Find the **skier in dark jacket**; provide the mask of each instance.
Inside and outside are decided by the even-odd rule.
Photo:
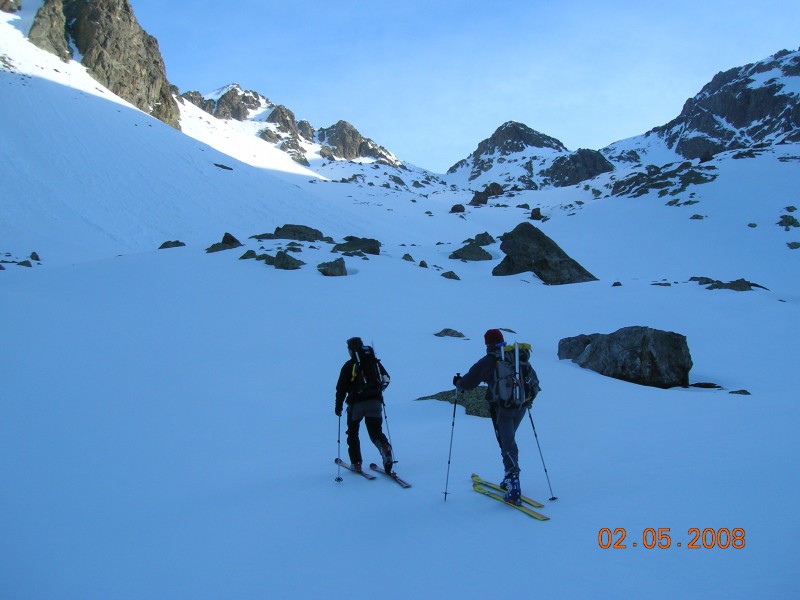
[[[453,379],[454,386],[460,391],[475,389],[481,382],[488,384],[486,398],[488,402],[495,433],[501,451],[505,474],[501,485],[506,491],[504,500],[520,505],[521,489],[519,478],[518,448],[515,439],[515,433],[524,417],[528,405],[524,404],[518,408],[508,408],[498,405],[493,395],[497,359],[495,355],[496,349],[505,344],[502,332],[497,329],[490,329],[485,333],[486,355],[476,362],[463,377],[457,374]]]
[[[353,468],[359,472],[362,468],[362,457],[359,436],[360,423],[363,418],[370,439],[380,452],[384,469],[388,473],[392,473],[394,462],[390,443],[382,431],[382,408],[383,402],[382,391],[388,384],[390,379],[388,373],[381,363],[377,361],[381,377],[381,387],[375,392],[366,394],[360,389],[363,387],[357,376],[358,367],[356,353],[364,346],[360,337],[354,337],[347,340],[347,347],[351,358],[342,366],[336,387],[335,414],[340,418],[342,414],[343,404],[347,403],[347,440],[350,462]]]

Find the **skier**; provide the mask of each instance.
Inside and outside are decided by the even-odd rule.
[[[517,408],[508,408],[498,405],[493,392],[496,370],[496,360],[495,351],[505,343],[502,333],[499,329],[491,329],[485,332],[486,355],[476,362],[462,378],[458,373],[453,377],[453,384],[457,390],[462,391],[474,389],[482,382],[487,383],[489,387],[486,394],[495,433],[501,451],[504,468],[504,476],[501,486],[505,490],[504,499],[517,505],[521,504],[521,488],[519,478],[518,448],[515,439],[515,433],[524,417],[528,404],[524,404]]]
[[[370,439],[380,452],[385,473],[392,473],[394,462],[390,443],[382,431],[382,411],[383,399],[382,392],[388,384],[390,379],[387,371],[371,352],[371,348],[365,346],[359,336],[346,340],[350,359],[342,366],[336,387],[335,414],[340,418],[342,414],[343,404],[347,402],[347,440],[350,463],[356,471],[362,471],[362,457],[359,436],[360,422],[364,419]]]

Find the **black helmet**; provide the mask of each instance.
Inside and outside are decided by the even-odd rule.
[[[353,337],[347,340],[347,346],[348,350],[357,350],[363,348],[363,342],[360,337]]]

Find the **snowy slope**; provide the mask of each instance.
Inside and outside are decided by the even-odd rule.
[[[422,598],[550,595],[562,598],[795,598],[800,591],[797,569],[798,503],[795,368],[800,353],[798,251],[789,249],[800,229],[776,225],[797,201],[799,148],[786,145],[741,160],[722,154],[711,161],[717,178],[678,195],[697,204],[669,205],[655,190],[640,197],[604,197],[619,172],[577,187],[502,197],[507,206],[469,207],[461,217],[447,212],[466,192],[413,195],[400,190],[310,180],[278,158],[255,167],[150,119],[102,90],[75,65],[65,65],[30,47],[0,12],[0,109],[1,251],[21,259],[35,249],[43,260],[29,269],[6,263],[0,274],[0,474],[0,596],[17,599],[88,598],[374,598]],[[556,502],[545,504],[550,521],[543,524],[470,491],[470,472],[497,480],[501,465],[490,423],[452,408],[451,404],[415,399],[444,390],[482,354],[482,334],[488,327],[507,327],[532,344],[543,391],[531,410]],[[373,341],[392,376],[386,407],[400,473],[414,485],[407,491],[383,479],[371,482],[345,472],[336,484],[337,420],[333,413],[333,387],[351,335]],[[647,325],[686,334],[694,363],[691,382],[715,382],[723,389],[649,389],[602,377],[556,358],[558,340],[581,333],[608,332],[627,325]],[[497,238],[530,214],[516,203],[540,207],[549,220],[538,225],[600,280],[580,285],[544,286],[531,274],[499,278],[489,275],[503,253],[491,244],[492,262],[465,263],[447,258],[466,238],[486,230]],[[286,242],[247,239],[285,223],[304,223],[335,237],[366,234],[384,242],[380,256],[346,258],[348,277],[323,278],[314,266],[335,257],[327,243],[302,244],[303,268],[287,273],[240,257],[245,249],[273,253]],[[551,493],[528,421],[519,429],[523,492],[545,501]],[[692,528],[744,530],[745,548],[689,548]],[[697,274],[727,281],[741,276],[770,289],[750,292],[709,291],[687,280]],[[597,542],[601,528],[626,529],[625,549],[602,549]],[[643,548],[647,528],[670,528],[671,548]],[[225,230],[237,235],[246,248],[205,255]],[[157,243],[179,237],[185,248],[156,251]],[[448,326],[469,339],[436,338],[433,334]],[[453,434],[447,502],[442,501]],[[363,434],[365,460],[378,458]],[[440,277],[452,268],[461,281]]]

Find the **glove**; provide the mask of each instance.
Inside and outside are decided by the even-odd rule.
[[[452,382],[454,387],[458,387],[458,384],[461,379],[460,373],[457,373],[453,378]]]
[[[337,417],[341,417],[342,413],[342,407],[338,406],[336,407],[335,408],[335,414]]]

